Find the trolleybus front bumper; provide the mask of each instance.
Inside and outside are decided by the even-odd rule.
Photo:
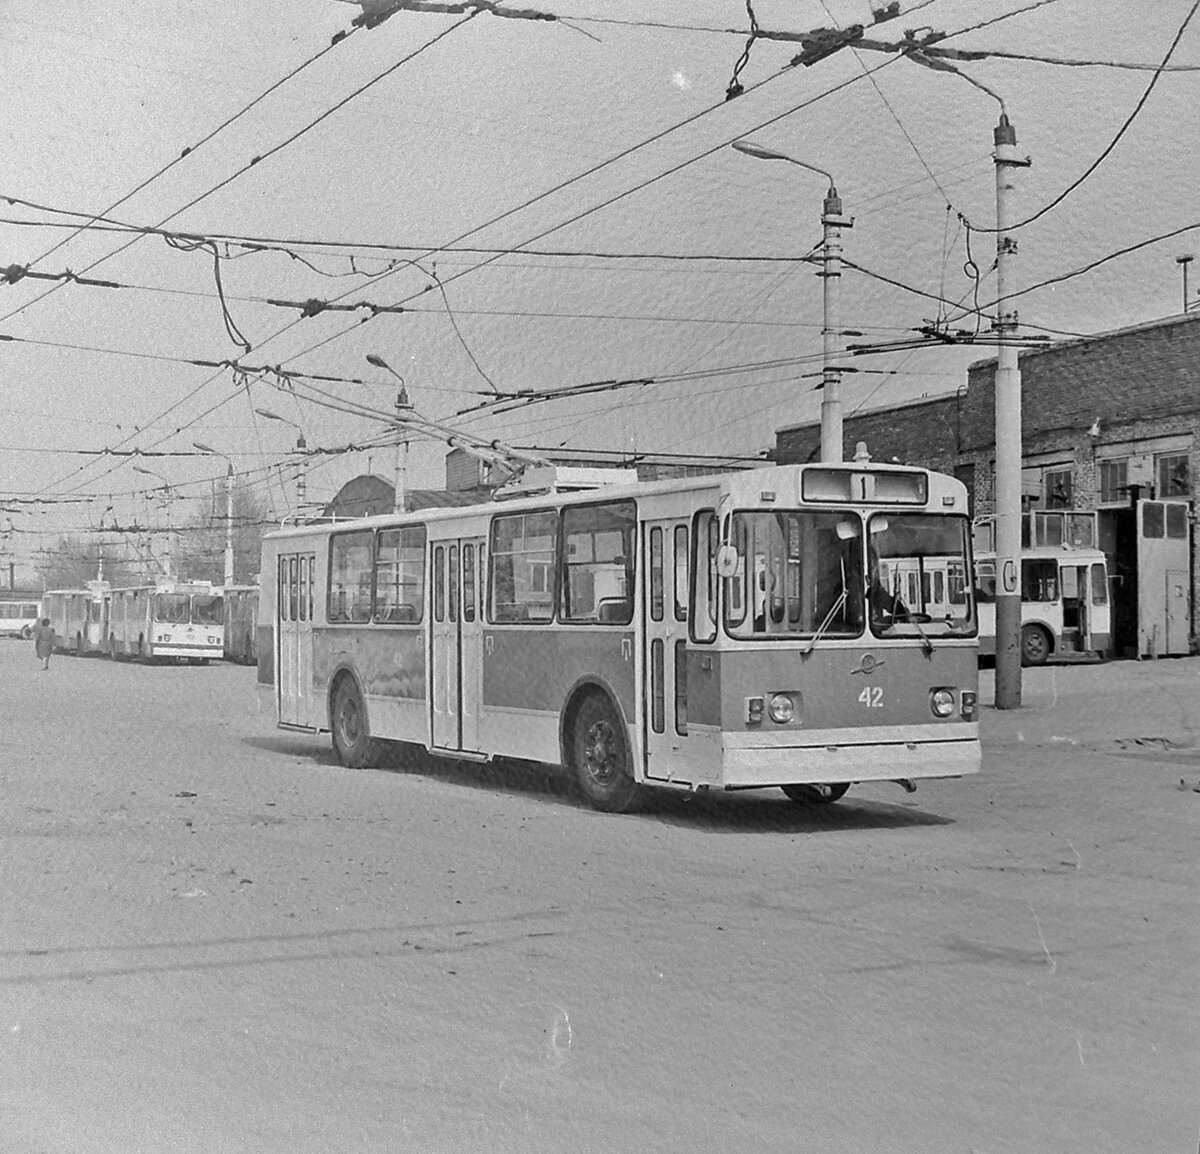
[[[978,773],[982,764],[977,722],[940,726],[934,738],[926,727],[894,726],[862,731],[850,742],[845,731],[790,733],[786,735],[724,733],[722,785],[726,788],[746,788],[805,783],[830,783],[954,777]]]

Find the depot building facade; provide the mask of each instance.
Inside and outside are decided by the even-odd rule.
[[[1065,341],[1021,353],[1022,433],[1022,501],[1026,512],[1066,510],[1094,513],[1098,543],[1107,555],[1113,618],[1114,653],[1119,656],[1163,656],[1191,652],[1197,632],[1194,608],[1200,583],[1194,540],[1194,490],[1200,466],[1200,313],[1177,316],[1092,337]],[[994,510],[995,443],[994,408],[996,362],[994,358],[970,365],[965,385],[956,392],[887,409],[853,414],[845,417],[845,444],[865,442],[873,459],[926,466],[955,475],[966,484],[975,518],[986,519]],[[819,458],[819,421],[778,428],[772,457],[780,463],[808,462]]]

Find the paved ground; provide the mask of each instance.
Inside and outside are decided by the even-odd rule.
[[[1196,865],[1200,762],[1193,731],[1200,659],[1026,671],[1024,709],[984,713],[985,767],[979,778],[922,785],[912,797],[891,786],[862,787],[826,810],[799,810],[777,793],[693,802],[666,796],[641,816],[601,816],[577,804],[554,772],[426,764],[413,771],[345,771],[332,763],[326,741],[280,734],[255,708],[252,671],[238,667],[158,668],[59,658],[42,674],[27,644],[0,645],[6,721],[0,737],[0,1150],[16,1152],[601,1151],[1194,1152],[1200,1125]]]

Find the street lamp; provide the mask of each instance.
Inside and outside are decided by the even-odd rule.
[[[163,567],[165,574],[168,578],[172,576],[172,538],[173,534],[172,521],[172,508],[174,493],[170,482],[162,475],[154,471],[136,464],[132,466],[134,472],[154,477],[163,482],[167,523],[166,532],[166,548],[163,563]]]
[[[264,418],[289,425],[297,431],[296,451],[303,453],[307,448],[306,441],[302,430],[298,424],[270,410],[255,407],[254,412]],[[306,502],[306,477],[302,460],[296,483],[297,505],[297,516],[301,516],[303,507]]]
[[[225,454],[203,443],[193,441],[193,447],[204,453],[221,457],[227,461],[227,471],[225,479],[225,542],[224,565],[224,584],[228,586],[234,583],[233,517],[233,482],[234,472],[231,459]]]
[[[842,368],[837,362],[841,352],[841,335],[838,317],[838,297],[837,288],[841,274],[841,230],[853,226],[853,220],[842,217],[842,201],[837,192],[832,174],[821,168],[747,140],[739,140],[732,143],[734,150],[758,159],[783,161],[822,175],[829,183],[822,210],[821,221],[823,228],[823,266],[820,275],[823,279],[823,395],[821,409],[821,460],[826,463],[843,461],[843,420],[840,389]]]
[[[405,510],[406,498],[408,436],[401,431],[406,419],[404,415],[414,407],[410,402],[403,377],[392,368],[383,358],[376,354],[368,353],[366,357],[367,362],[375,367],[384,369],[399,381],[400,387],[395,400],[395,421],[397,428],[397,440],[394,476],[394,511],[401,512]]]

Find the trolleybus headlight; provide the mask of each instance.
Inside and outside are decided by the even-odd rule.
[[[795,712],[792,699],[787,694],[775,694],[771,699],[768,712],[772,720],[778,724],[784,724],[792,720]]]
[[[964,690],[961,694],[961,715],[964,720],[974,720],[976,713],[976,706],[977,696],[975,692]]]
[[[936,688],[931,693],[931,710],[935,716],[945,718],[951,716],[954,710],[955,700],[953,689],[945,688]]]

